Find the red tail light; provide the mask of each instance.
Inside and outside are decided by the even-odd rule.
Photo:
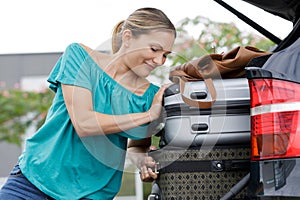
[[[279,158],[297,157],[300,156],[300,84],[283,80],[273,79],[250,79],[249,83],[251,99],[251,142],[252,146],[251,157],[252,160],[259,160]]]

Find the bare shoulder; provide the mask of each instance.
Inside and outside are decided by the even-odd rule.
[[[90,54],[95,54],[96,55],[97,53],[98,57],[100,55],[104,56],[108,56],[108,54],[102,53],[99,51],[93,49],[85,45],[86,44],[79,43],[80,46],[84,49]]]
[[[81,43],[78,44],[88,53],[91,54],[95,51],[93,49]]]
[[[108,60],[110,59],[110,55],[93,49],[81,43],[79,43],[82,48],[88,53],[99,66],[104,66],[104,65],[107,61]]]

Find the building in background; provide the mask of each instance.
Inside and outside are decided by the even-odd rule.
[[[4,54],[0,55],[0,89],[9,88],[18,88],[26,90],[41,90],[48,86],[47,77],[60,56],[61,56],[62,52],[56,52],[54,53],[41,53],[19,54]],[[12,168],[16,163],[18,158],[22,151],[22,147],[4,142],[0,142],[0,177],[6,177]],[[1,107],[0,110],[1,113]]]

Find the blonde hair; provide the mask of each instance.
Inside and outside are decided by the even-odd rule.
[[[147,34],[152,31],[154,30],[161,29],[172,31],[174,32],[174,36],[176,37],[176,30],[174,26],[170,20],[161,10],[154,8],[140,8],[135,11],[125,20],[120,21],[114,28],[112,36],[112,52],[115,53],[119,50],[122,44],[122,40],[121,36],[123,31],[127,29],[131,31],[133,36],[137,37],[142,34]]]

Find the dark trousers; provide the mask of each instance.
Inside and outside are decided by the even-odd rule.
[[[45,194],[32,184],[22,173],[20,169],[18,163],[13,169],[10,174],[6,182],[0,190],[0,200],[55,200],[49,196]],[[79,199],[82,200],[90,200],[92,199],[84,198]]]
[[[11,172],[6,182],[0,191],[0,200],[48,200],[53,199],[42,192],[37,188],[30,182],[28,180],[22,173],[19,167],[19,165],[16,165]]]

